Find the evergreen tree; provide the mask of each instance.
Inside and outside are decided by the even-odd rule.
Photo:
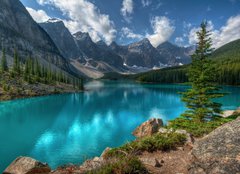
[[[6,57],[5,49],[3,47],[2,51],[2,55],[1,64],[1,69],[3,72],[8,71],[8,67]]]
[[[213,101],[213,99],[224,95],[218,91],[221,90],[216,86],[215,82],[216,76],[216,71],[213,65],[212,61],[209,57],[213,49],[211,48],[212,42],[210,37],[210,33],[207,29],[207,23],[203,22],[201,25],[201,30],[197,33],[198,39],[197,48],[192,58],[192,63],[188,71],[188,77],[191,84],[191,88],[183,94],[182,100],[186,103],[188,110],[182,114],[183,117],[191,120],[197,122],[203,122],[206,118],[211,118],[216,115],[218,115],[221,111],[221,104]]]
[[[14,55],[13,70],[14,74],[20,74],[20,63],[18,54],[16,48],[14,51]]]

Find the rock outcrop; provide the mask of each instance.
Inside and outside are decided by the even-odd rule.
[[[51,170],[49,166],[45,163],[40,163],[42,162],[36,161],[36,160],[29,157],[19,157],[13,161],[5,170],[3,173],[4,174],[47,174],[51,172]]]
[[[193,161],[189,169],[189,173],[194,174],[230,174],[240,173],[240,118],[237,119],[218,128],[208,135],[196,142],[193,148],[192,153],[193,157]]]
[[[139,138],[142,137],[147,136],[151,136],[153,134],[158,132],[159,128],[163,126],[163,121],[161,119],[157,118],[153,118],[145,122],[135,129],[133,133],[134,136]]]

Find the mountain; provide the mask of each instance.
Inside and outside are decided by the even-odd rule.
[[[239,39],[224,45],[213,52],[210,58],[213,60],[212,64],[214,65],[217,71],[216,72],[216,79],[219,84],[224,85],[240,85],[240,39]],[[151,71],[133,76],[132,78],[143,82],[148,82],[169,83],[180,83],[187,82],[188,80],[187,74],[189,65],[184,65],[186,66],[181,66],[166,68],[158,70]]]
[[[233,41],[224,45],[221,47],[217,49],[213,52],[212,57],[215,59],[235,59],[240,60],[240,39]]]
[[[191,57],[189,56],[193,53],[194,49],[193,47],[179,47],[169,42],[165,42],[161,44],[156,48],[158,52],[161,56],[165,57],[166,60],[168,64],[173,65],[185,64],[189,64],[191,61]]]
[[[50,19],[46,22],[38,24],[49,34],[49,35],[54,42],[57,47],[62,55],[66,58],[70,59],[71,58],[76,58],[83,57],[83,53],[78,48],[72,35],[61,20],[54,19]]]
[[[107,64],[120,71],[123,71],[124,69],[123,65],[123,61],[121,57],[112,51],[108,49],[106,44],[102,42],[95,44],[97,43],[94,43],[88,33],[86,33],[78,32],[73,35],[77,44],[78,48],[83,51],[83,52],[88,58],[89,59],[93,60],[93,62],[96,61],[101,62]],[[95,67],[98,65],[92,65]]]
[[[153,47],[148,39],[144,39],[140,41],[129,45],[128,48],[128,52],[124,57],[124,59],[125,63],[129,66],[135,66],[133,65],[144,67],[152,68],[155,66],[159,67],[162,65],[160,64],[165,64],[167,63],[164,57],[161,56],[154,47]]]
[[[135,66],[141,67],[145,67],[150,69],[163,67],[170,66],[174,66],[191,63],[191,60],[190,55],[194,49],[191,47],[183,48],[185,47],[179,47],[170,43],[171,42],[166,42],[161,44],[156,48],[153,47],[148,39],[144,39],[138,42],[130,44],[126,46],[121,46],[114,42],[110,44],[109,48],[122,57],[124,61],[124,64],[130,67]]]
[[[13,53],[15,48],[17,49],[19,56],[23,59],[30,55],[33,57],[38,58],[39,62],[43,64],[47,64],[51,63],[54,68],[56,64],[56,66],[67,71],[70,71],[68,62],[62,56],[52,40],[49,36],[32,18],[26,9],[23,5],[19,0],[0,0],[0,37],[1,43],[0,47],[3,45],[6,50],[8,56],[13,58]]]

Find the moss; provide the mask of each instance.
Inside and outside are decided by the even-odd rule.
[[[218,127],[237,118],[240,115],[233,115],[227,118],[220,117],[216,117],[213,119],[214,120],[197,123],[191,120],[189,120],[182,118],[178,118],[170,122],[168,128],[179,129],[183,129],[190,133],[194,136],[197,137],[201,137],[207,134],[208,134]]]
[[[120,147],[111,149],[106,155],[110,157],[123,156],[127,154],[133,154],[144,151],[152,152],[158,150],[166,151],[168,150],[175,149],[176,147],[184,144],[186,140],[186,136],[182,134],[176,133],[158,133],[151,136],[142,138],[135,141],[130,142]]]
[[[111,162],[107,163],[104,165],[99,169],[92,171],[88,172],[88,174],[147,174],[148,172],[144,165],[141,162],[137,157],[129,156],[125,156],[127,157],[120,158],[116,161],[115,162]]]

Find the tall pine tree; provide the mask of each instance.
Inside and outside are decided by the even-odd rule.
[[[8,71],[8,67],[6,57],[6,53],[4,47],[2,50],[2,54],[1,65],[1,69],[3,72]]]
[[[185,113],[182,114],[183,117],[191,120],[197,122],[203,122],[207,119],[212,118],[212,117],[221,113],[221,104],[213,101],[214,98],[222,97],[224,95],[218,91],[221,89],[215,84],[216,76],[217,72],[212,61],[209,57],[213,50],[211,47],[212,45],[212,41],[210,37],[210,31],[207,30],[207,22],[203,22],[201,25],[201,29],[197,33],[198,39],[197,48],[195,52],[192,56],[192,62],[191,66],[188,71],[188,77],[191,84],[191,88],[183,94],[182,100],[185,102],[188,109]]]

